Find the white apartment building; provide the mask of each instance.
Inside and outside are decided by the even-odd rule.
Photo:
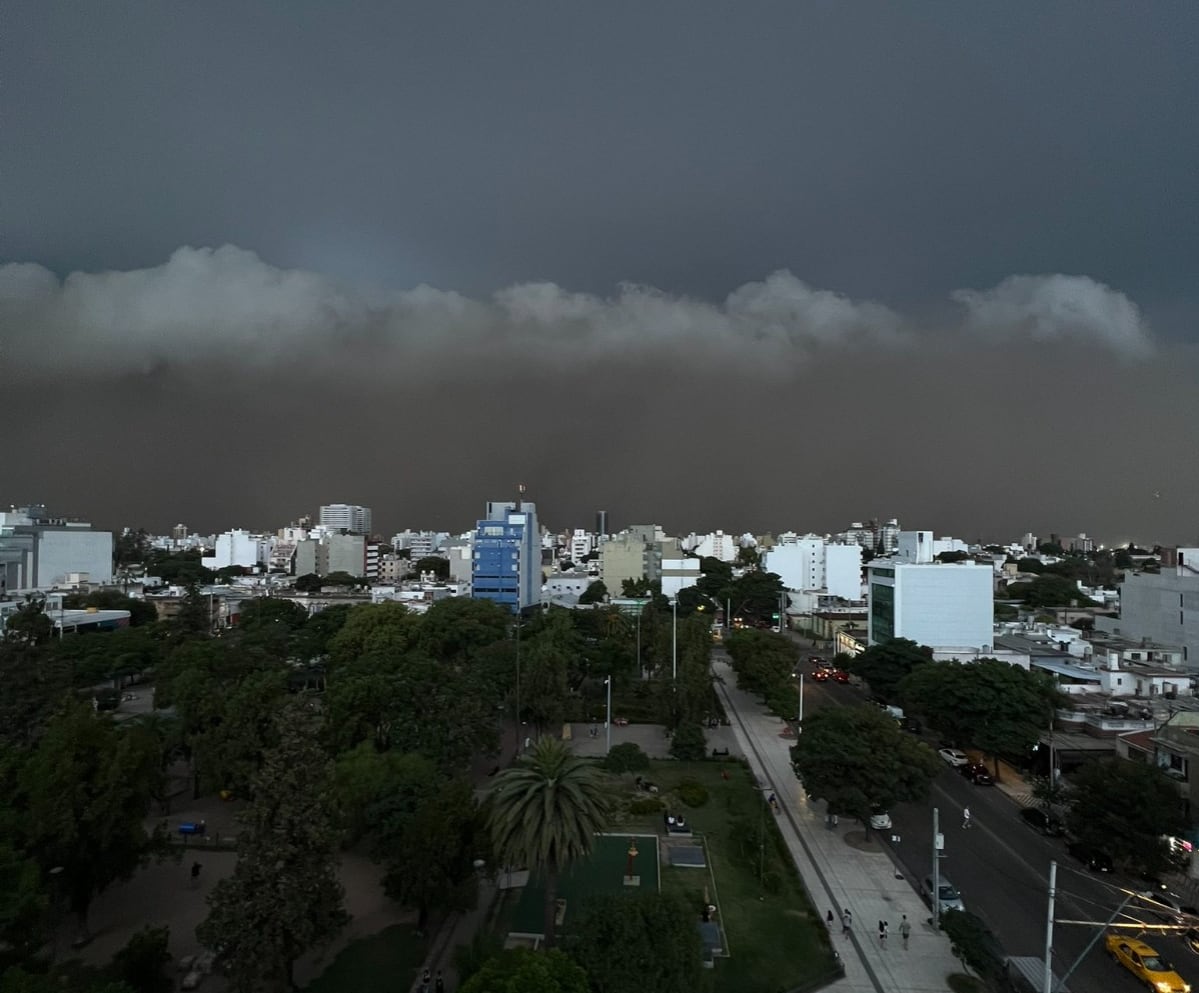
[[[81,583],[110,583],[112,578],[113,536],[111,532],[94,530],[89,523],[49,517],[44,507],[15,508],[0,514],[0,590],[31,591]]]
[[[405,530],[393,536],[391,540],[393,548],[397,551],[407,550],[413,562],[425,557],[442,554],[443,545],[449,537],[448,533],[442,532]]]
[[[269,565],[276,541],[275,537],[259,535],[240,529],[235,529],[216,536],[214,555],[203,557],[201,561],[203,566],[213,571],[233,567],[254,568],[260,564]]]
[[[564,542],[565,557],[576,564],[580,562],[594,551],[596,544],[595,536],[584,529],[574,529],[566,538]]]
[[[319,508],[319,524],[334,530],[344,530],[354,534],[370,535],[372,525],[372,514],[370,508],[357,505],[340,504],[324,505]]]
[[[993,572],[989,565],[958,563],[906,562],[898,558],[875,560],[868,565],[868,640],[871,645],[882,643],[893,637],[906,638],[934,649],[979,649],[988,653],[993,647]]]
[[[661,591],[664,596],[671,599],[675,598],[683,589],[695,586],[698,581],[702,578],[703,574],[700,570],[700,559],[693,557],[674,558],[663,558],[661,562]]]
[[[701,536],[693,532],[683,542],[683,548],[700,558],[711,557],[730,563],[736,561],[740,547],[738,537],[718,531]]]
[[[968,552],[968,545],[959,539],[951,538],[936,539],[932,531],[904,531],[899,533],[897,541],[896,556],[904,561],[920,564],[933,562],[937,556],[947,552]]]
[[[811,534],[800,537],[793,534],[780,535],[774,547],[764,557],[764,568],[779,575],[788,590],[821,592],[850,601],[862,600],[862,580],[861,576],[862,546],[856,544],[830,543],[823,537]]]

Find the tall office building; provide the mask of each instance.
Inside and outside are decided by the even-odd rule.
[[[370,508],[356,505],[338,504],[320,506],[319,515],[319,521],[320,525],[336,530],[344,530],[350,533],[366,535],[371,534],[372,517]]]
[[[597,540],[601,543],[607,540],[608,536],[608,519],[606,510],[599,510],[596,515],[596,530]]]
[[[487,502],[485,518],[477,522],[472,553],[472,598],[493,600],[514,613],[540,602],[541,578],[541,563],[539,531],[535,504],[518,499],[514,502]]]

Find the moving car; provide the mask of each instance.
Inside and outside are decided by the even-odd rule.
[[[1199,914],[1195,907],[1182,904],[1179,898],[1175,895],[1159,889],[1137,891],[1137,895],[1149,905],[1149,911],[1159,919],[1171,923],[1183,924],[1187,922],[1188,918]]]
[[[850,674],[846,671],[837,669],[832,671],[832,677],[835,682],[845,684],[849,683],[850,679]]]
[[[942,876],[938,879],[939,889],[939,913],[943,913],[949,910],[957,910],[962,911],[966,909],[959,893],[946,877]],[[924,882],[923,894],[925,898],[931,905],[932,899],[933,886],[931,877],[925,877]]]
[[[1150,989],[1162,993],[1190,993],[1192,987],[1182,979],[1169,962],[1164,959],[1150,946],[1144,942],[1126,935],[1112,932],[1105,935],[1105,944],[1114,961],[1125,968]]]
[[[918,735],[922,733],[922,726],[920,721],[912,717],[905,717],[899,721],[900,729],[907,732]]]
[[[813,673],[813,679],[819,682],[823,682],[829,680],[829,674],[828,670],[823,669],[819,669]]]
[[[960,773],[975,785],[980,786],[994,786],[994,779],[984,765],[980,763],[969,763],[959,768]]]
[[[888,812],[876,809],[869,820],[870,828],[877,830],[889,830],[892,826],[892,822]]]
[[[958,768],[968,765],[970,761],[966,754],[960,750],[955,748],[944,747],[939,749],[937,754],[951,767]]]
[[[1108,873],[1112,872],[1114,868],[1111,857],[1102,851],[1077,840],[1072,840],[1067,845],[1068,853],[1092,871]]]
[[[1065,834],[1065,827],[1059,819],[1038,808],[1025,808],[1020,811],[1020,817],[1030,827],[1042,834],[1053,837],[1059,837]]]

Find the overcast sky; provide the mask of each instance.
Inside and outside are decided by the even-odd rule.
[[[274,527],[333,500],[372,505],[379,526],[460,529],[523,481],[551,527],[589,526],[602,506],[616,525],[656,521],[673,530],[836,530],[874,516],[969,539],[1086,531],[1105,539],[1198,543],[1199,305],[1199,6],[1173,3],[493,3],[154,2],[86,4],[14,0],[3,13],[0,90],[0,363],[6,396],[0,503],[34,500],[114,526]]]

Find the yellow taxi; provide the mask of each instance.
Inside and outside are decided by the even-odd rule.
[[[1161,993],[1190,993],[1192,987],[1183,980],[1167,961],[1158,955],[1157,951],[1140,940],[1116,933],[1109,933],[1105,938],[1106,947],[1112,958],[1150,988]]]

